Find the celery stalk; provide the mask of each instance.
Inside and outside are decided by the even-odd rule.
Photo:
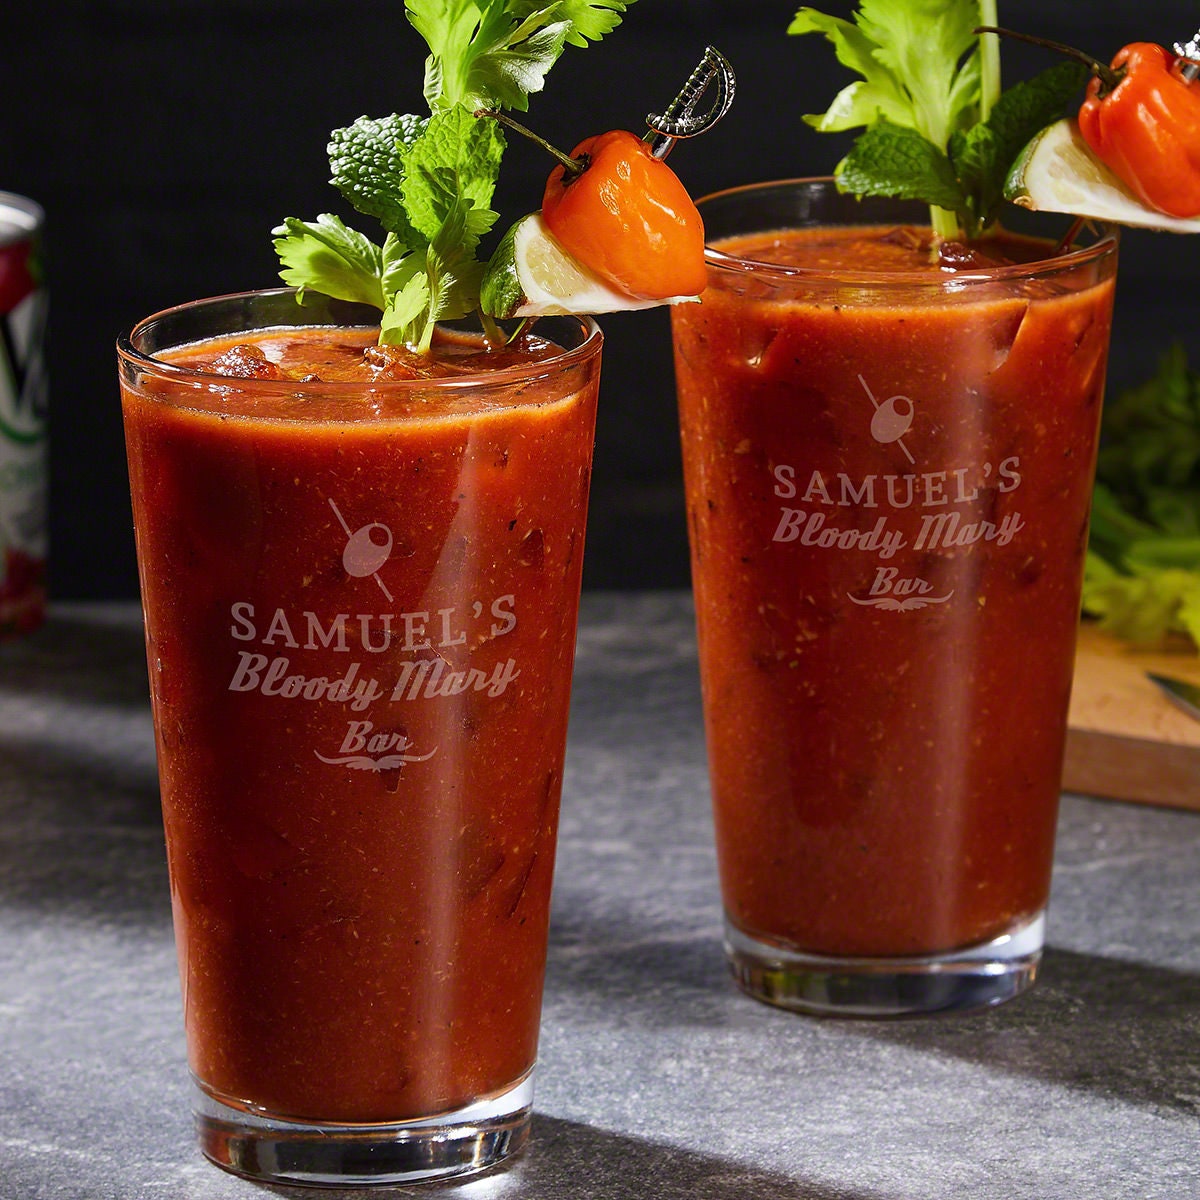
[[[981,76],[980,121],[987,121],[993,107],[1001,92],[999,36],[993,34],[981,34],[979,38]],[[980,25],[995,27],[999,25],[997,6],[997,0],[980,0]]]
[[[950,210],[930,205],[930,223],[934,233],[939,238],[945,240],[955,240],[960,237],[961,231],[957,215]]]
[[[986,122],[1001,91],[1000,78],[1000,53],[998,36],[993,34],[980,34],[979,39],[980,75],[979,119]],[[955,213],[931,205],[930,219],[934,234],[943,239],[954,239],[960,235],[959,223]],[[979,0],[979,25],[998,26],[997,0]]]

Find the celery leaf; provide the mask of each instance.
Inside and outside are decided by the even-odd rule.
[[[305,290],[310,289],[337,299],[363,303],[382,308],[384,304],[382,281],[383,265],[382,250],[363,235],[349,228],[333,214],[320,214],[314,223],[287,217],[283,224],[274,230],[276,251],[284,267],[280,274],[283,281],[299,289],[301,302]]]
[[[507,107],[525,111],[528,107],[528,95],[542,90],[546,74],[567,45],[584,46],[614,29],[631,0],[405,0],[408,18],[430,47],[425,74],[425,95],[432,112],[461,103],[470,107]]]
[[[825,133],[864,127],[854,146],[835,171],[841,189],[857,195],[891,196],[923,201],[934,207],[933,222],[939,234],[975,237],[996,217],[1009,167],[1031,137],[1061,114],[1062,107],[1084,80],[1073,64],[1053,68],[995,98],[983,95],[984,55],[976,29],[995,8],[978,0],[862,0],[852,22],[800,7],[789,27],[789,34],[819,33],[832,44],[838,61],[862,77],[841,88],[824,114],[808,114],[803,120]]]
[[[951,133],[968,122],[977,103],[979,68],[972,29],[979,23],[979,4],[953,0],[863,0],[853,23],[805,7],[798,10],[787,31],[792,34],[820,33],[832,43],[838,60],[864,78],[841,92],[825,115],[809,115],[805,120],[824,131],[872,125],[879,117],[917,131],[944,151]]]
[[[861,0],[858,21],[865,35],[876,44],[875,59],[894,74],[910,99],[913,127],[938,146],[944,149],[952,132],[975,117],[979,84],[978,42],[972,31],[980,20],[979,4],[960,0]]]

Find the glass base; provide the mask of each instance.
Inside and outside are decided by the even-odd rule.
[[[224,1169],[259,1181],[342,1188],[420,1182],[470,1174],[489,1168],[519,1150],[529,1138],[533,1089],[531,1072],[504,1094],[435,1117],[385,1124],[338,1124],[284,1120],[226,1105],[199,1088],[194,1111],[199,1142],[205,1156]]]
[[[793,1011],[817,1015],[877,1018],[977,1010],[993,1006],[1019,995],[1035,982],[1044,944],[1044,910],[1022,925],[993,940],[943,954],[900,958],[834,957],[809,954],[753,939],[725,919],[725,949],[733,976],[741,989],[756,999]]]

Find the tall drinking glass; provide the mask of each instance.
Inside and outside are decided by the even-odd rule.
[[[522,1145],[529,1129],[602,337],[590,319],[543,321],[541,357],[469,354],[480,347],[464,334],[440,378],[403,378],[411,364],[383,359],[371,382],[335,382],[322,356],[373,354],[362,311],[280,290],[198,302],[150,317],[119,342],[120,374],[185,1022],[201,1149],[221,1166],[262,1179],[331,1185],[411,1181],[481,1169]],[[200,366],[193,344],[215,338],[219,363]],[[302,364],[280,380],[276,359]]]
[[[729,961],[740,986],[758,998],[799,1011],[880,1016],[989,1006],[1033,983],[1042,949],[1116,263],[1116,234],[1103,229],[1067,250],[1022,236],[993,239],[983,256],[960,247],[931,264],[917,207],[840,196],[830,180],[797,180],[728,191],[702,201],[710,282],[700,301],[672,312],[706,728]]]

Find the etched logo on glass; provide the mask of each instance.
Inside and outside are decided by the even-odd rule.
[[[409,704],[450,699],[472,693],[491,698],[502,696],[521,673],[513,656],[480,667],[461,660],[465,647],[494,644],[518,627],[514,595],[510,593],[433,610],[362,612],[355,609],[334,613],[279,607],[269,610],[243,599],[230,605],[230,638],[256,647],[239,650],[227,690],[237,694],[254,694],[284,701],[340,705],[350,715],[338,745],[313,752],[323,764],[380,773],[431,759],[438,751],[416,746],[400,723],[389,718],[378,725],[366,717],[379,709],[401,713]],[[375,520],[353,529],[333,496],[326,498],[345,536],[337,552],[346,575],[355,580],[372,578],[390,605],[396,602],[382,575],[396,544],[391,527]],[[317,654],[326,665],[330,655],[346,656],[336,671],[314,672],[303,664]]]
[[[915,413],[915,408],[911,399],[903,395],[895,395],[882,402],[876,399],[863,375],[859,374],[858,379],[875,409],[871,420],[870,429],[872,437],[881,444],[898,444],[909,463],[915,465],[915,458],[902,440],[911,427]]]
[[[329,497],[329,504],[347,536],[347,542],[342,555],[344,570],[353,578],[373,577],[388,601],[392,603],[393,597],[379,576],[379,569],[388,561],[394,542],[390,528],[376,521],[352,532],[333,498]]]
[[[899,393],[881,400],[863,374],[855,378],[870,404],[867,433],[878,446],[896,446],[914,470],[906,473],[829,471],[777,462],[772,468],[775,497],[801,506],[781,505],[771,540],[776,543],[792,543],[815,550],[867,553],[880,561],[867,584],[845,594],[855,605],[905,613],[949,602],[956,589],[939,590],[934,583],[902,565],[906,551],[921,552],[926,558],[985,542],[1005,547],[1026,526],[1023,517],[1015,509],[997,517],[986,505],[987,495],[1001,496],[1016,490],[1022,482],[1019,457],[932,470],[922,468],[905,439],[911,434],[919,411],[917,400]],[[862,517],[871,509],[880,512],[869,525]]]

